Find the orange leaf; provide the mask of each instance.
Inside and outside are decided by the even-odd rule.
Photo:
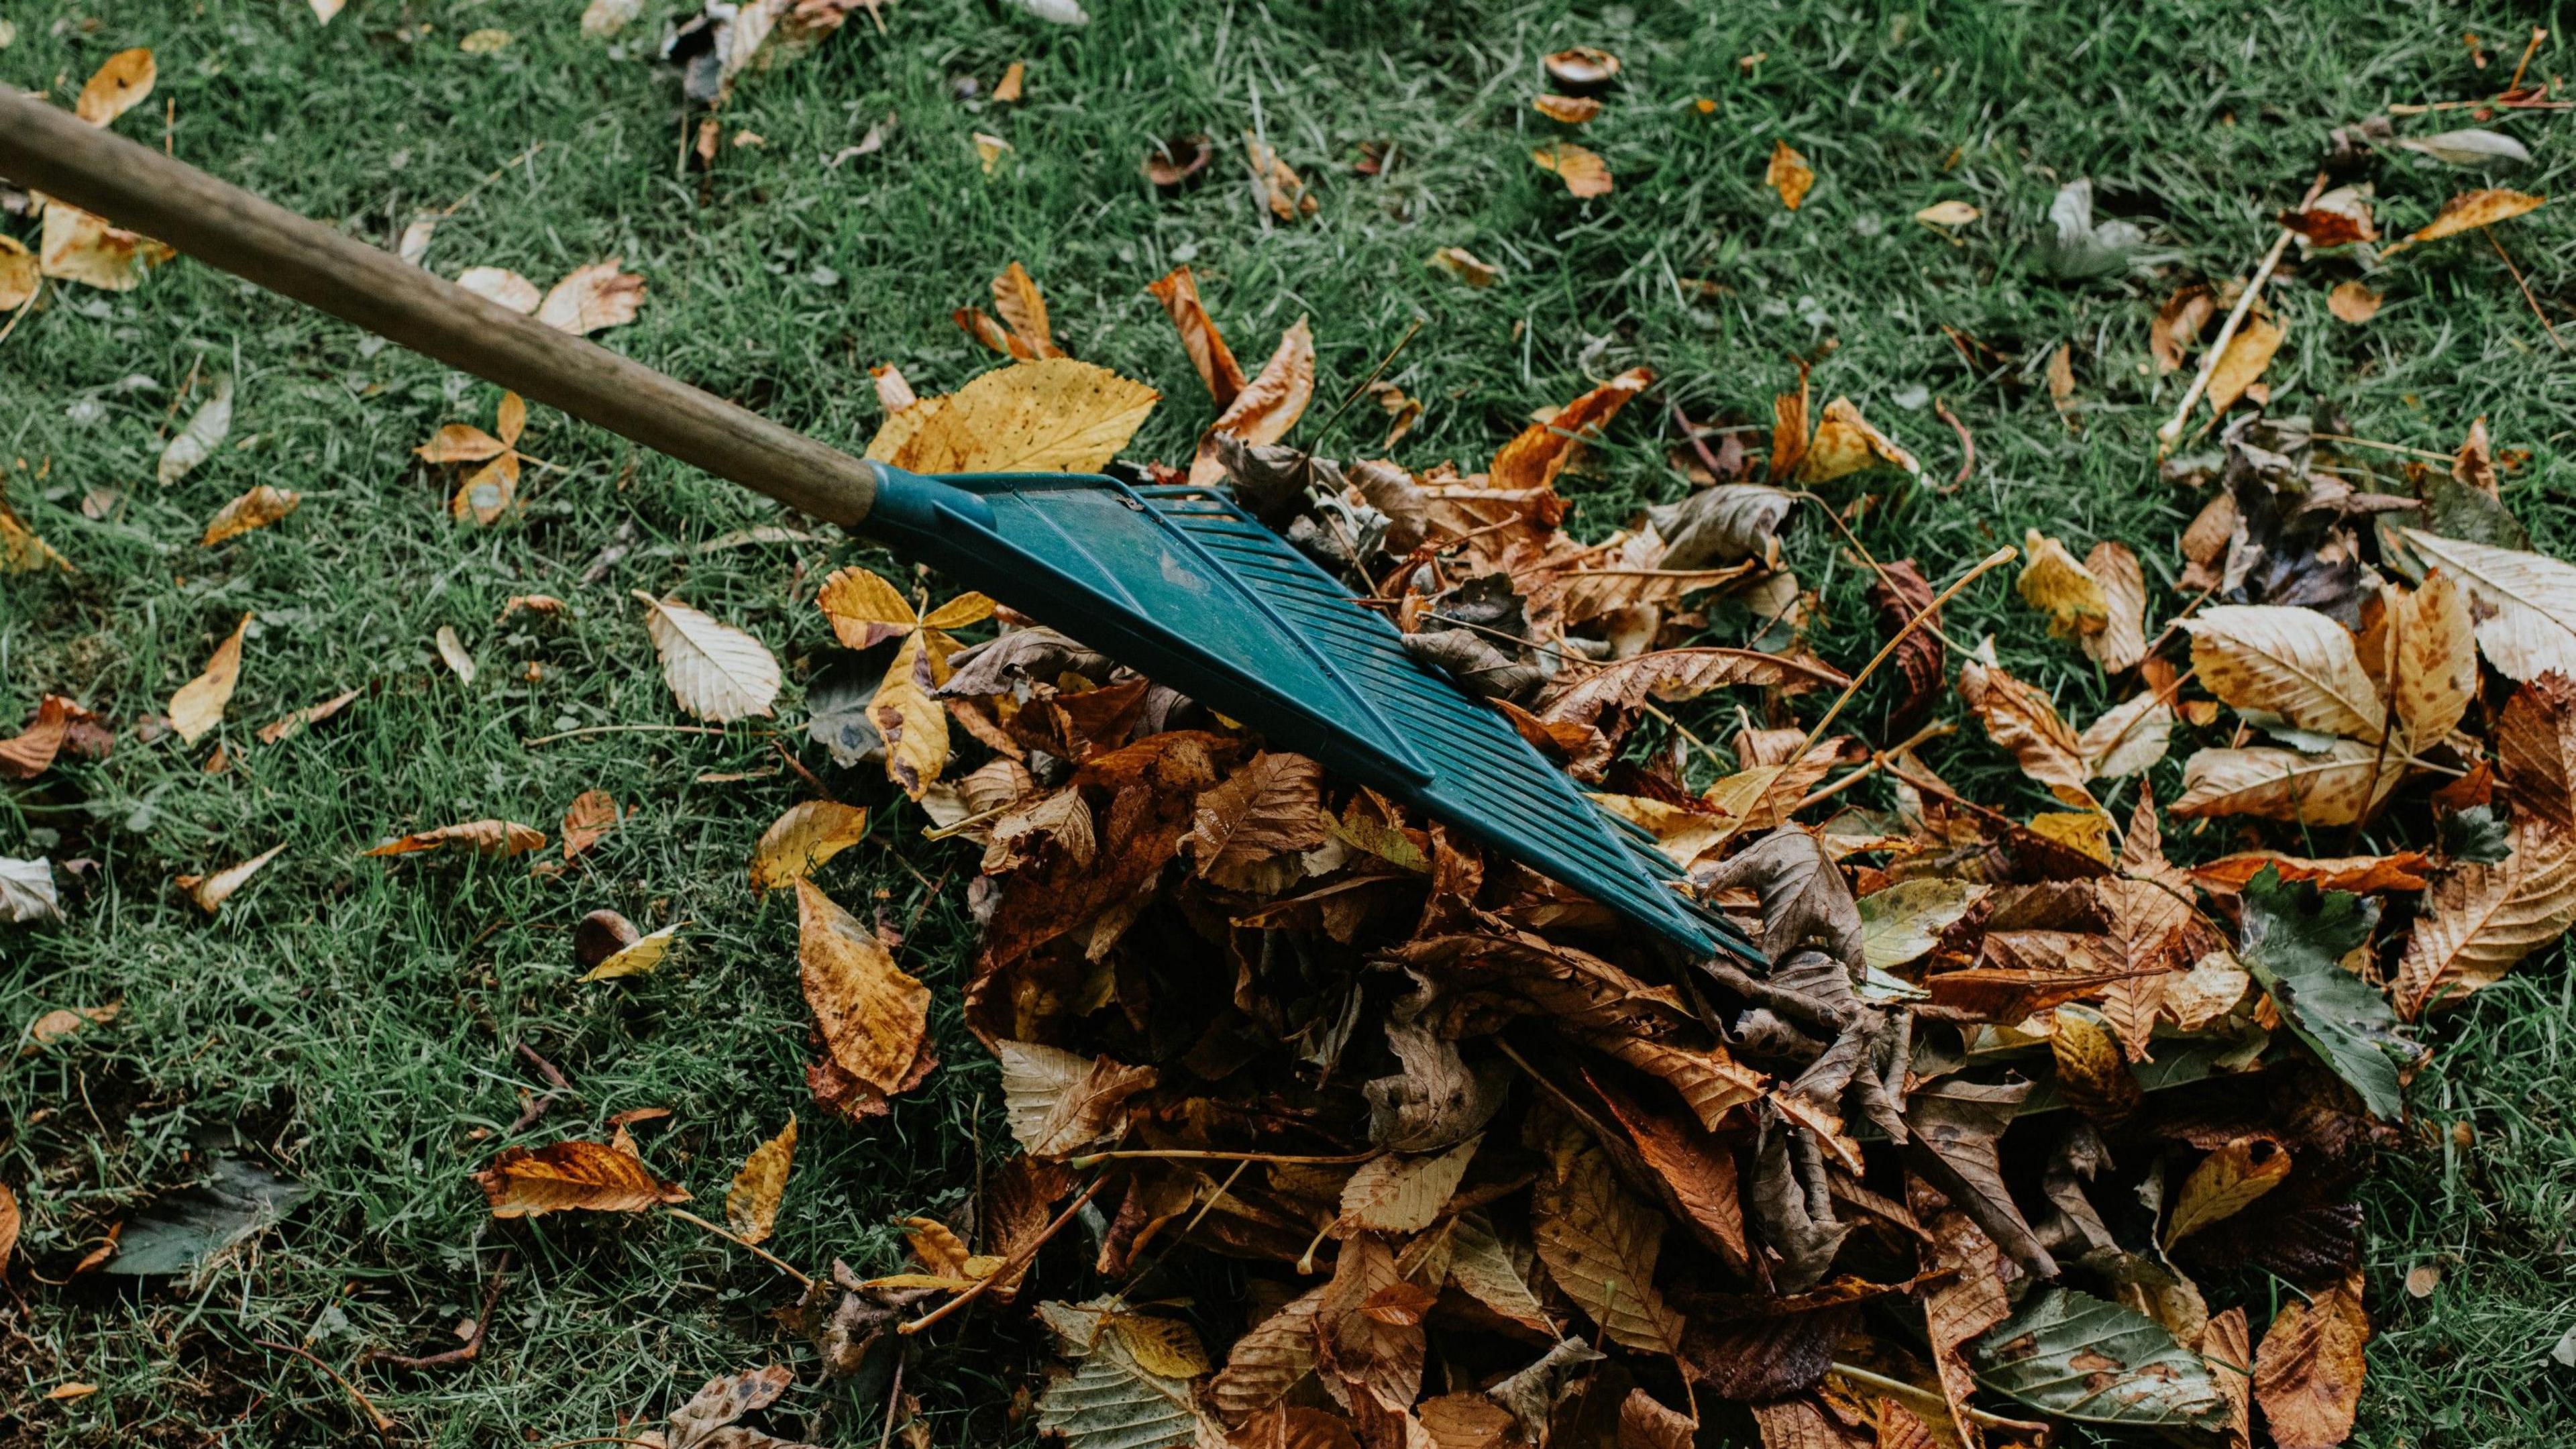
[[[642,1212],[658,1204],[686,1202],[688,1192],[655,1176],[637,1157],[607,1145],[583,1141],[564,1141],[532,1151],[518,1147],[507,1148],[490,1166],[473,1174],[496,1218],[523,1217],[570,1209],[607,1212]]]

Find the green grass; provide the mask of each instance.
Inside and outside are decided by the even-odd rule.
[[[980,0],[912,0],[737,92],[713,175],[681,174],[677,85],[647,58],[669,0],[613,50],[579,37],[570,0],[357,0],[325,30],[294,0],[28,0],[0,80],[68,95],[114,49],[153,46],[161,88],[120,130],[157,141],[168,99],[178,155],[377,242],[522,155],[438,230],[429,266],[507,265],[539,281],[612,253],[650,278],[651,300],[610,345],[841,445],[864,444],[878,415],[865,368],[891,360],[929,392],[989,364],[947,319],[1014,258],[1041,279],[1067,347],[1164,389],[1135,455],[1180,459],[1210,409],[1143,284],[1185,260],[1247,363],[1309,313],[1322,361],[1316,422],[1421,317],[1387,376],[1430,407],[1403,460],[1477,468],[1530,411],[1643,361],[1696,419],[1753,422],[1810,357],[1818,400],[1847,393],[1946,480],[1959,453],[1924,399],[1942,396],[1977,436],[1977,476],[1864,524],[1871,550],[1948,575],[2025,529],[2135,545],[2168,612],[2176,533],[2198,503],[2156,480],[2151,436],[2183,386],[2147,368],[2146,321],[2172,284],[2245,275],[2312,171],[2327,129],[2395,103],[2496,89],[2519,47],[2517,12],[2416,4],[1613,5],[1099,0],[1089,29],[1057,30]],[[970,855],[923,844],[877,781],[834,775],[835,790],[882,808],[874,837],[823,874],[836,898],[907,928],[903,961],[939,991],[941,1072],[879,1127],[812,1120],[789,902],[753,900],[741,873],[753,838],[803,790],[793,773],[701,784],[777,762],[767,730],[521,740],[586,725],[677,721],[627,590],[670,591],[761,635],[790,665],[780,724],[797,727],[805,662],[830,642],[810,596],[830,567],[885,558],[838,540],[700,551],[776,508],[540,409],[525,522],[486,533],[457,526],[411,448],[447,420],[488,421],[497,392],[184,262],[130,294],[54,291],[0,348],[0,483],[78,573],[0,581],[0,722],[69,692],[123,727],[114,755],[0,794],[0,853],[98,861],[61,931],[0,933],[0,1023],[121,999],[116,1023],[0,1066],[0,1178],[23,1186],[30,1261],[52,1278],[130,1210],[240,1140],[316,1186],[317,1200],[197,1285],[21,1284],[34,1310],[0,1335],[0,1434],[25,1444],[348,1443],[364,1436],[337,1388],[253,1339],[302,1342],[341,1367],[362,1347],[439,1348],[507,1243],[520,1255],[481,1363],[439,1375],[368,1370],[365,1386],[420,1444],[551,1443],[655,1421],[709,1374],[812,1355],[763,1317],[789,1295],[774,1271],[675,1222],[491,1223],[470,1181],[538,1081],[512,1051],[522,1040],[564,1068],[574,1089],[523,1141],[594,1131],[623,1108],[673,1107],[639,1134],[648,1158],[713,1203],[742,1154],[800,1109],[807,1130],[776,1251],[798,1264],[893,1268],[898,1213],[959,1211],[999,1126],[993,1070],[957,1024]],[[2567,969],[2554,953],[2455,1017],[2415,1100],[2433,1129],[2372,1188],[2372,1376],[2359,1443],[2473,1446],[2563,1442],[2576,1376],[2545,1357],[2576,1313],[2576,1070]],[[2358,435],[2443,450],[2481,413],[2521,462],[2506,495],[2553,553],[2576,546],[2566,490],[2576,379],[2481,240],[2423,248],[2373,277],[2389,306],[2359,330],[2323,310],[2344,262],[2294,267],[2273,295],[2292,331],[2270,377],[2280,409],[2337,408]],[[545,827],[587,787],[643,807],[574,874],[353,856],[398,831],[495,814]],[[1583,136],[1617,172],[1614,196],[1577,203],[1525,155],[1559,131],[1529,110],[1541,53],[1580,42],[1619,52],[1624,83]],[[913,1365],[939,1443],[1005,1443],[1028,1342],[982,1321]],[[2060,182],[2091,175],[2107,213],[2147,224],[2164,274],[2065,284],[2036,267],[2040,219]],[[234,768],[134,734],[245,609],[259,613],[226,739]],[[1634,409],[1575,488],[1587,533],[1686,490],[1656,406]],[[2088,720],[2111,687],[1994,584],[1949,618]],[[685,953],[649,979],[577,986],[567,929],[605,904],[649,927],[687,918]],[[233,446],[171,489],[150,478],[177,389],[196,368],[239,379]],[[1856,570],[1810,518],[1790,552],[1821,598],[1814,647],[1854,663],[1871,637]],[[824,1444],[873,1443],[883,1387],[804,1376],[785,1423]],[[1252,203],[1234,138],[1257,125],[1317,190],[1316,217],[1279,226]],[[2554,205],[2502,233],[2545,307],[2567,314],[2576,229]],[[2378,173],[2383,227],[2407,229],[2477,177],[2400,157]],[[210,552],[194,541],[217,504],[259,481],[305,492],[291,520]],[[1206,186],[1163,199],[1135,174],[1152,137],[1191,130],[1220,138]],[[169,884],[285,841],[290,849],[211,922]],[[2576,155],[2557,116],[2504,117],[2538,161],[2495,182],[2553,194]],[[1986,799],[2044,808],[1983,743],[1956,743],[1936,763]],[[343,719],[271,748],[253,727],[361,682],[377,689]],[[1820,184],[1793,216],[1760,183],[1779,137],[1813,158]],[[1423,266],[1437,246],[1464,245],[1508,274],[1473,292]],[[959,101],[953,78],[993,82],[1010,59],[1030,63],[1022,106]],[[2072,344],[2081,430],[2051,408],[2042,365]],[[1954,247],[1909,216],[1954,197],[1986,212]],[[513,593],[571,600],[562,620],[495,622]],[[445,624],[482,664],[461,687],[431,650]],[[881,154],[826,166],[889,111],[900,118]],[[1397,166],[1377,180],[1350,171],[1363,142],[1394,142]],[[1371,451],[1381,424],[1364,401],[1336,445]],[[583,571],[624,524],[633,550],[591,584]],[[988,179],[968,138],[981,129],[1015,147]],[[2010,356],[1972,372],[1943,325]],[[2420,1303],[2397,1280],[2437,1257],[2446,1275]],[[517,37],[490,57],[456,46],[482,26]],[[65,1405],[35,1397],[68,1379],[101,1391]],[[78,505],[102,486],[122,501],[96,523]]]

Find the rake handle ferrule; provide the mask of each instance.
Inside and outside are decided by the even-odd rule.
[[[580,338],[488,301],[406,262],[0,83],[0,174],[408,348],[754,490],[808,514],[848,527],[866,518],[875,503],[876,467]]]

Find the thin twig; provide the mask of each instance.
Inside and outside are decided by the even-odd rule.
[[[897,1409],[902,1399],[902,1380],[905,1363],[904,1356],[897,1354],[878,1449],[885,1449],[890,1442]]]
[[[995,1271],[937,1309],[899,1326],[898,1332],[906,1336],[921,1332],[974,1300],[996,1282],[1013,1279],[1068,1222],[1104,1188],[1115,1174],[1104,1172],[1033,1239],[1004,1261]]]
[[[2502,246],[2492,227],[2484,229],[2483,233],[2513,278],[2533,313],[2541,322],[2556,347],[2563,352],[2567,350],[2567,345],[2545,313],[2521,271]]]
[[[1855,676],[1829,709],[1810,730],[1799,748],[1788,756],[1791,760],[1802,759],[1876,669],[1892,656],[1896,649],[1946,603],[1978,577],[2019,557],[2017,548],[2006,544],[1998,548],[1945,589],[1895,633]]]
[[[305,1348],[262,1339],[252,1339],[257,1346],[294,1355],[303,1359],[321,1371],[344,1390],[368,1417],[374,1430],[380,1438],[388,1435],[396,1426],[396,1421],[386,1415],[351,1382]]]
[[[2393,104],[2387,108],[2391,115],[2413,115],[2475,109],[2553,111],[2576,109],[2576,101],[2512,100],[2491,98],[2480,100],[2465,100],[2412,104]]]
[[[1360,396],[1364,395],[1426,324],[1428,317],[1417,315],[1407,330],[1379,361],[1367,376],[1346,395],[1315,433],[1313,442],[1306,450],[1309,461],[1331,435],[1334,427]]]
[[[815,1287],[815,1280],[797,1268],[757,1245],[742,1238],[732,1232],[690,1212],[675,1207],[666,1209],[669,1215],[699,1227],[742,1248],[797,1280],[805,1290],[810,1291]]]
[[[1976,463],[1976,447],[1973,435],[1964,423],[1947,408],[1945,399],[1936,398],[1934,404],[1936,415],[1951,426],[1959,438],[1963,451],[1962,462],[1947,492],[1953,492],[1971,477]]]
[[[506,1248],[488,1283],[471,1331],[459,1347],[428,1355],[415,1357],[368,1349],[361,1357],[361,1363],[374,1362],[417,1371],[468,1363],[476,1359],[485,1340],[501,1288],[511,1264],[511,1254]]]
[[[2236,302],[2211,345],[2204,352],[2194,379],[2173,418],[2158,430],[2158,455],[2164,456],[2179,439],[2191,412],[2205,394],[2218,362],[2227,349],[2296,233],[2284,226],[2263,259],[2257,271]],[[2322,191],[2328,177],[2320,170],[2298,209],[2305,211]]]
[[[2518,92],[2522,89],[2523,78],[2538,49],[2548,38],[2550,32],[2545,27],[2533,26],[2524,51],[2506,89],[2507,94]]]
[[[770,742],[790,769],[800,777],[823,801],[832,802],[837,798],[820,778],[788,749],[780,738],[773,736]]]
[[[535,1067],[554,1089],[540,1096],[531,1097],[508,1130],[512,1136],[523,1131],[536,1122],[560,1097],[571,1091],[568,1081],[555,1066],[521,1041],[514,1044],[517,1055]]]
[[[1858,539],[1832,507],[1821,497],[1808,490],[1792,490],[1795,496],[1811,503],[1817,508],[1891,594],[1902,596],[1887,570]],[[1951,652],[1961,654],[1970,652],[1952,640],[1935,624],[1927,622],[1923,626]]]
[[[2419,448],[2407,445],[2332,433],[2309,433],[2310,440],[2376,449],[2436,461],[2451,461],[2455,455],[2451,453]]]
[[[1720,482],[1726,481],[1726,473],[1717,457],[1707,446],[1698,429],[1687,416],[1677,399],[1668,404],[1671,416],[1702,465],[1714,479]]]

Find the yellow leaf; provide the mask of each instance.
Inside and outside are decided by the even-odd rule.
[[[741,1241],[756,1244],[767,1239],[773,1232],[797,1142],[797,1121],[792,1114],[781,1132],[752,1151],[734,1178],[725,1199],[725,1215],[729,1226]]]
[[[66,559],[36,534],[4,503],[0,503],[0,573],[21,574],[57,568],[70,573],[71,567]]]
[[[888,581],[872,571],[847,566],[827,577],[817,596],[817,602],[838,638],[845,647],[862,650],[887,639],[908,635],[921,625],[910,602]]]
[[[152,50],[136,47],[113,54],[87,79],[74,107],[80,120],[103,128],[151,94],[158,73]]]
[[[1549,93],[1543,93],[1533,98],[1533,108],[1550,119],[1567,124],[1583,124],[1599,114],[1603,104],[1595,97],[1572,97]]]
[[[106,220],[52,198],[46,207],[39,249],[40,268],[42,275],[113,291],[131,290],[141,284],[149,270],[176,255],[164,244],[109,224]]]
[[[993,90],[992,97],[994,101],[1007,104],[1016,103],[1022,98],[1026,67],[1025,62],[1016,60],[1008,65],[1004,74]]]
[[[2236,1214],[2280,1184],[2292,1170],[2291,1154],[2271,1137],[2247,1136],[2234,1138],[2213,1151],[2196,1166],[2180,1186],[2161,1243],[2169,1251],[2179,1240]]]
[[[172,727],[184,744],[193,744],[219,723],[239,680],[246,629],[253,616],[246,612],[230,635],[215,650],[203,672],[181,688],[173,695],[168,709]]]
[[[1777,192],[1786,210],[1796,211],[1814,184],[1815,174],[1804,156],[1793,148],[1783,139],[1777,139],[1767,165],[1763,183]]]
[[[256,872],[285,849],[282,844],[211,876],[179,875],[175,884],[189,892],[196,904],[209,915],[215,915],[222,905]]]
[[[769,713],[782,678],[776,660],[757,638],[674,600],[658,600],[637,590],[633,595],[648,608],[646,624],[660,655],[666,682],[683,711],[718,724]]]
[[[414,449],[417,456],[433,464],[489,460],[508,450],[505,442],[470,424],[451,423],[442,426],[430,441]]]
[[[454,847],[487,857],[513,857],[543,848],[546,839],[542,832],[523,824],[495,818],[488,818],[440,827],[403,836],[362,852],[361,857],[387,857]]]
[[[201,546],[211,546],[283,519],[300,504],[300,493],[263,484],[254,486],[247,492],[225,504],[210,521],[201,541]]]
[[[843,1070],[881,1092],[898,1091],[921,1050],[930,998],[929,988],[900,969],[877,934],[844,911],[810,881],[796,880],[800,911],[800,962],[803,991],[831,1057]]]
[[[465,53],[477,56],[495,53],[511,44],[514,38],[511,32],[496,28],[486,27],[469,32],[459,41],[459,49]]]
[[[1531,158],[1541,169],[1559,176],[1569,194],[1579,198],[1591,198],[1609,194],[1615,188],[1613,175],[1603,158],[1585,147],[1568,142],[1556,142],[1531,152]]]
[[[2412,246],[2483,228],[2529,212],[2545,204],[2545,199],[2505,189],[2488,189],[2459,194],[2446,201],[2432,222],[2382,251],[2383,257],[2392,256]]]
[[[1003,156],[1013,149],[1008,140],[982,132],[974,132],[971,139],[978,156],[982,172],[989,177],[994,173]]]
[[[42,272],[35,255],[15,238],[0,234],[0,311],[14,311],[33,297],[41,281]]]
[[[2375,668],[2376,676],[2389,681],[2387,691],[2406,740],[2419,752],[2440,743],[2461,721],[2475,696],[2478,682],[2477,651],[2466,593],[2448,573],[2435,571],[2412,593],[2386,589],[2382,623],[2389,658]]]
[[[634,320],[647,290],[641,275],[621,273],[619,257],[611,257],[569,273],[548,292],[535,312],[538,321],[580,337]]]
[[[1828,482],[1880,465],[1894,466],[1917,478],[1922,476],[1921,464],[1906,450],[1871,425],[1848,399],[1837,396],[1826,405],[1816,429],[1797,461],[1796,479],[1805,484]]]
[[[2313,755],[2277,748],[2202,749],[2185,762],[2184,793],[2171,807],[2175,813],[2188,816],[2248,815],[2314,825],[2347,825],[2388,796],[2405,773],[2402,761],[2384,758],[2376,745],[2338,738],[2324,751]]]
[[[952,630],[969,626],[991,617],[997,608],[995,601],[978,591],[961,594],[932,610],[921,622],[930,630]]]
[[[1062,357],[1014,364],[983,374],[946,399],[928,399],[887,419],[866,456],[916,472],[1093,472],[1112,459],[1140,427],[1160,393],[1092,364]]]
[[[2286,336],[2287,327],[2264,318],[2249,316],[2231,339],[2211,371],[2206,395],[2212,414],[2221,414],[2234,404],[2263,373]]]
[[[1153,1316],[1114,1313],[1107,1320],[1109,1328],[1119,1336],[1139,1365],[1151,1373],[1169,1378],[1186,1380],[1208,1372],[1212,1366],[1194,1329],[1181,1321]]]
[[[587,982],[621,978],[649,973],[661,964],[675,943],[676,933],[682,923],[675,923],[641,936],[610,954],[578,979]]]
[[[1492,285],[1503,277],[1501,269],[1478,258],[1463,248],[1448,245],[1435,251],[1427,264],[1472,287],[1481,289]]]
[[[2331,618],[2312,610],[2288,606],[2224,605],[2207,608],[2181,625],[2192,638],[2192,665],[2204,687],[2233,708],[2276,714],[2300,729],[2367,741],[2379,739],[2387,712],[2368,671],[2363,668],[2352,633]]]
[[[1980,220],[1982,214],[1978,208],[1964,201],[1946,200],[1926,207],[1913,214],[1914,219],[1927,225],[1942,227],[1962,227]]]
[[[605,1144],[566,1140],[532,1151],[518,1147],[507,1148],[490,1166],[473,1174],[496,1218],[523,1217],[570,1209],[609,1212],[641,1212],[659,1204],[686,1202],[688,1192],[655,1176],[635,1155]]]
[[[1528,425],[1497,452],[1488,470],[1490,485],[1497,489],[1544,490],[1621,411],[1657,379],[1654,370],[1643,365],[1631,368],[1589,390],[1555,412],[1547,422]]]
[[[2045,812],[2034,815],[2028,825],[2032,832],[2057,842],[2105,864],[2111,863],[2112,857],[2108,837],[2110,822],[2106,815],[2093,811]]]
[[[2357,326],[2369,322],[2382,307],[2382,295],[2357,281],[2347,280],[2337,284],[2329,293],[2328,308],[2331,314],[2345,323]]]
[[[2099,1010],[2069,1002],[2054,1009],[2049,1041],[2060,1092],[2085,1116],[2099,1122],[2116,1122],[2135,1110],[2143,1095],[2111,1023]]]
[[[514,312],[524,315],[535,312],[543,299],[534,282],[508,269],[493,267],[474,267],[463,272],[455,279],[458,287]]]
[[[2109,624],[2109,605],[2102,582],[2088,567],[2076,561],[2059,539],[2043,536],[2036,528],[2026,529],[2024,545],[2026,561],[2017,581],[2017,592],[2025,602],[2049,615],[2051,635],[2062,638],[2099,634]]]
[[[807,878],[815,868],[864,837],[868,820],[868,811],[830,801],[816,800],[794,804],[773,822],[759,839],[750,868],[751,885],[757,894]]]
[[[944,660],[927,647],[923,633],[915,632],[905,638],[869,706],[869,717],[886,743],[888,777],[915,799],[938,780],[949,758],[948,718],[944,709],[932,693],[939,681],[933,676],[944,668]]]

